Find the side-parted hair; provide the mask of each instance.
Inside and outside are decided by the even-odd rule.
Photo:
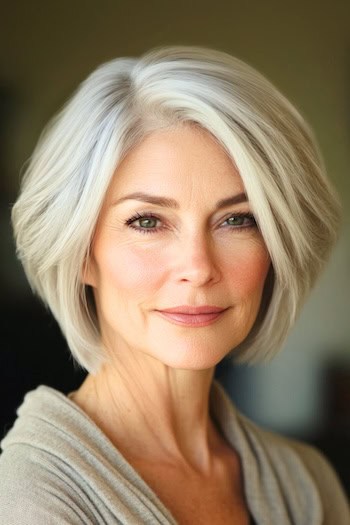
[[[82,283],[82,272],[89,255],[89,250],[101,207],[114,172],[127,153],[149,133],[193,122],[208,131],[224,149],[238,169],[254,214],[270,255],[271,264],[258,317],[248,336],[230,355],[239,361],[254,362],[274,355],[283,343],[317,277],[321,271],[337,238],[340,216],[339,202],[325,174],[324,166],[312,133],[300,114],[272,84],[250,66],[226,53],[202,47],[186,46],[168,46],[153,49],[138,58],[118,58],[101,65],[81,85],[74,95],[45,129],[32,156],[23,179],[20,195],[13,207],[12,218],[18,254],[32,288],[50,308],[66,338],[74,358],[91,373],[95,373],[107,356],[101,342],[93,295],[90,288]]]

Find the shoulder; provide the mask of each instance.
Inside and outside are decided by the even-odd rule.
[[[264,451],[280,479],[286,480],[286,484],[293,486],[294,490],[309,491],[312,484],[319,497],[324,518],[324,524],[329,524],[346,525],[350,523],[350,517],[349,504],[343,488],[333,467],[323,454],[317,449],[309,444],[268,431],[256,425],[243,416],[239,416],[243,425],[257,441]]]
[[[159,504],[147,486],[103,433],[86,414],[63,394],[48,387],[41,387],[27,394],[23,403],[17,411],[18,417],[13,427],[1,442],[2,452],[0,459],[0,523],[23,525],[75,525],[103,523],[109,524],[128,523],[152,523],[167,512]]]
[[[264,523],[301,523],[331,525],[350,525],[350,519],[348,503],[342,487],[332,467],[320,452],[311,446],[264,429],[239,412],[222,386],[214,381],[211,393],[211,404],[212,412],[223,434],[240,456],[246,496],[249,506],[257,516],[261,516]]]
[[[345,517],[344,523],[350,523],[350,517],[349,504],[340,481],[333,467],[325,456],[316,448],[307,444],[292,440],[288,440],[287,444],[299,457],[317,486],[322,502],[325,518],[325,523],[342,523],[341,516]],[[339,515],[338,519],[334,518]]]
[[[24,402],[18,410],[18,417],[13,427],[1,442],[2,452],[0,459],[0,523],[22,525],[72,524],[93,523],[93,516],[89,511],[89,506],[77,480],[75,480],[66,455],[67,448],[63,440],[58,439],[59,433],[63,431],[64,425],[58,414],[64,407],[64,395],[59,392],[47,387],[39,387],[38,389],[27,394]],[[56,443],[60,444],[59,448],[55,450]],[[50,410],[46,409],[45,405],[50,405]]]
[[[65,471],[64,467],[59,460],[53,461],[53,458],[43,451],[33,448],[29,445],[22,445],[18,444],[5,450],[0,457],[0,476],[1,480],[0,497],[0,522],[10,525],[46,525],[52,523],[60,525],[80,525],[84,523],[93,523],[93,517],[89,512],[79,487]]]

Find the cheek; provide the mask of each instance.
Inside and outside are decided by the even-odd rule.
[[[226,261],[225,266],[226,271],[225,272],[228,282],[230,283],[233,294],[243,299],[255,296],[260,297],[262,293],[265,281],[270,265],[270,259],[264,247],[259,249],[254,249],[243,252],[237,257],[230,261]]]
[[[121,292],[133,293],[143,295],[147,290],[151,290],[156,286],[160,279],[161,270],[162,266],[157,259],[154,252],[148,252],[145,250],[141,250],[127,246],[124,247],[119,245],[115,251],[107,251],[102,261],[101,258],[99,263],[101,283],[103,279],[104,284]]]

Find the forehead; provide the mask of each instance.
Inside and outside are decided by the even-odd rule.
[[[109,191],[109,197],[114,199],[126,193],[140,191],[148,191],[167,196],[173,196],[186,194],[190,196],[215,199],[224,197],[227,192],[232,193],[244,191],[243,182],[232,160],[217,142],[210,133],[196,126],[183,125],[175,129],[156,131],[146,137],[130,151],[116,170]]]

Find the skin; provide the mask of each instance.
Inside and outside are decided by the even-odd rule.
[[[239,461],[227,462],[227,445],[211,418],[209,408],[209,396],[215,365],[245,338],[256,319],[270,262],[268,253],[259,230],[251,219],[245,218],[241,230],[225,221],[238,213],[247,214],[252,211],[247,200],[215,211],[217,201],[245,192],[242,180],[230,159],[209,133],[190,124],[171,130],[152,133],[131,151],[117,169],[105,199],[93,241],[90,260],[84,275],[84,282],[93,287],[102,337],[110,359],[95,376],[89,375],[81,387],[71,396],[95,421],[131,463],[142,468],[142,458],[148,457],[149,463],[172,466],[188,475],[207,480],[221,474],[225,460],[239,478]],[[183,305],[209,305],[229,308],[215,323],[202,327],[178,326],[162,318],[155,310]],[[145,192],[172,198],[178,202],[178,210],[131,199],[116,202],[131,192]],[[158,218],[150,222],[157,232],[143,233],[125,223],[138,212],[151,212]],[[133,221],[132,226],[145,229],[146,220]]]

